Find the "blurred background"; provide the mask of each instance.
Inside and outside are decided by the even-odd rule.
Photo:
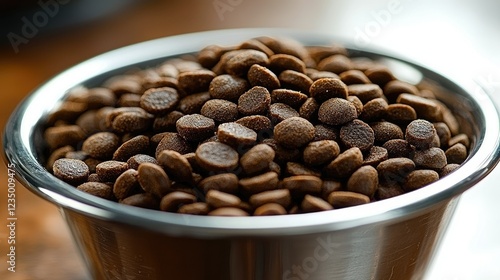
[[[500,107],[500,1],[490,0],[468,1],[464,0],[422,1],[402,0],[338,1],[320,0],[145,0],[141,1],[127,0],[50,0],[14,1],[0,0],[0,126],[2,132],[10,114],[21,100],[41,83],[70,66],[104,52],[130,44],[171,35],[217,29],[252,27],[281,27],[321,31],[354,43],[359,47],[378,46],[447,73],[475,79],[490,91]],[[427,279],[500,279],[500,267],[497,262],[500,258],[500,228],[498,224],[500,167],[488,177],[462,196],[459,207]],[[56,208],[27,191],[18,182],[16,191],[17,205],[16,252],[17,260],[15,273],[7,271],[7,228],[0,225],[0,279],[90,279],[71,240],[62,218]],[[0,221],[6,221],[7,171],[4,164],[0,164]]]

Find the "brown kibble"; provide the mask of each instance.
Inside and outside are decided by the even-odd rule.
[[[166,87],[162,88],[153,88],[146,91],[141,97],[140,104],[143,109],[150,113],[155,114],[165,114],[173,110],[179,101],[179,96],[177,92],[174,88]]]
[[[312,168],[307,167],[304,165],[300,163],[294,162],[287,162],[286,165],[286,174],[290,176],[303,175],[310,175],[318,177],[321,177],[321,172]]]
[[[230,122],[235,121],[238,117],[238,105],[232,102],[226,100],[218,99],[211,99],[206,102],[201,109],[201,114],[206,117],[210,118],[217,122]]]
[[[269,114],[273,123],[276,124],[288,118],[295,117],[299,117],[299,113],[294,109],[288,105],[287,105],[283,103],[273,103],[269,108]]]
[[[333,180],[323,180],[322,188],[321,192],[321,196],[324,200],[328,200],[328,196],[331,195],[329,194],[335,191],[339,191],[343,189],[343,186],[341,182]]]
[[[419,96],[406,93],[401,93],[397,99],[397,103],[405,104],[411,106],[416,112],[418,118],[425,119],[429,121],[442,121],[442,117],[441,106],[429,99],[425,98]]]
[[[269,66],[269,60],[266,54],[260,51],[254,50],[240,50],[227,61],[224,68],[227,73],[233,75],[242,77],[247,75],[248,71],[252,65],[257,64],[264,66]]]
[[[287,189],[291,191],[291,193],[306,194],[315,193],[317,194],[321,193],[322,187],[322,181],[319,177],[311,175],[295,175],[297,176],[292,176],[284,178],[282,182],[282,186]]]
[[[387,108],[386,113],[386,117],[388,121],[400,124],[406,124],[412,121],[417,119],[417,115],[415,111],[411,106],[403,104],[390,104]]]
[[[69,145],[70,146],[74,146],[85,138],[85,133],[79,126],[75,125],[60,126],[52,127],[47,128],[44,133],[44,138],[46,142],[50,149],[56,149],[65,146]]]
[[[275,203],[279,204],[285,208],[287,208],[291,205],[292,201],[291,195],[289,189],[276,189],[278,190],[273,190],[261,192],[257,194],[250,196],[249,201],[252,206],[256,208],[268,203]]]
[[[280,54],[275,54],[270,57],[269,60],[269,68],[273,70],[274,73],[280,73],[287,70],[291,70],[303,73],[305,72],[306,66],[302,60],[301,60],[297,57],[288,54],[284,54],[278,53]]]
[[[231,194],[212,189],[207,192],[205,198],[208,205],[214,208],[231,207],[238,207],[242,201],[241,200],[238,196]]]
[[[372,83],[370,81],[362,71],[353,69],[354,70],[349,70],[344,72],[339,75],[340,79],[347,85],[360,84],[368,84]]]
[[[384,147],[374,146],[373,146],[365,157],[363,163],[363,165],[367,165],[376,166],[381,162],[388,159],[389,158],[388,153],[388,152]]]
[[[385,118],[389,104],[382,98],[376,98],[371,100],[364,104],[362,114],[358,117],[361,119],[365,121],[376,121]]]
[[[247,178],[239,179],[239,185],[242,190],[250,195],[260,193],[262,192],[276,189],[278,185],[278,177],[277,173],[271,171],[266,173]]]
[[[215,73],[209,70],[203,69],[191,71],[184,72],[179,74],[178,79],[178,86],[180,90],[186,93],[190,94],[195,93],[204,92],[209,90],[209,86],[214,78],[217,77]]]
[[[460,167],[460,164],[450,163],[441,169],[441,170],[439,174],[440,178],[442,178],[446,176],[454,171]]]
[[[310,97],[305,100],[299,110],[299,116],[308,120],[311,121],[315,120],[317,116],[317,112],[320,106],[314,98]]]
[[[376,169],[370,165],[366,165],[361,167],[354,172],[350,177],[347,183],[347,190],[349,191],[363,194],[369,197],[373,197],[375,193],[379,183],[378,178],[378,173]]]
[[[340,130],[340,139],[345,147],[349,148],[358,147],[363,153],[369,150],[373,145],[375,140],[374,131],[369,125],[358,119],[354,119],[354,120],[344,125]]]
[[[394,197],[400,195],[404,193],[403,189],[399,186],[399,185],[395,184],[394,185],[390,185],[386,186],[384,185],[379,185],[376,192],[375,197],[378,200],[382,200]]]
[[[149,137],[142,135],[138,135],[125,142],[119,147],[116,150],[113,155],[113,160],[122,161],[127,161],[131,157],[137,154],[147,153],[149,148]]]
[[[273,55],[274,53],[271,49],[261,42],[255,39],[250,39],[248,40],[243,42],[239,45],[238,49],[250,49],[257,50],[263,52],[269,57]]]
[[[191,94],[184,97],[179,101],[177,108],[180,112],[174,111],[170,112],[167,116],[171,115],[172,113],[177,112],[176,114],[170,117],[170,119],[177,117],[174,122],[174,129],[175,127],[175,121],[181,117],[185,114],[199,114],[205,102],[209,101],[211,97],[209,92],[201,92],[199,93]]]
[[[466,160],[467,156],[467,147],[461,143],[458,143],[448,148],[445,153],[447,159],[447,163],[450,163],[461,164]]]
[[[182,137],[177,133],[171,132],[166,132],[162,137],[156,148],[155,157],[156,155],[157,158],[161,151],[166,150],[173,150],[180,153],[181,154],[186,154],[191,152],[194,150],[188,142]],[[153,142],[153,138],[151,138],[151,142]]]
[[[233,122],[228,122],[219,125],[217,131],[217,136],[220,142],[224,143],[233,147],[243,147],[255,143],[257,139],[257,133],[251,129],[237,123]]]
[[[303,73],[291,70],[286,70],[282,72],[281,72],[278,77],[282,87],[307,93],[309,90],[313,82],[308,76]]]
[[[343,46],[334,44],[333,45],[325,46],[307,46],[306,48],[310,55],[312,59],[313,59],[317,62],[318,62],[324,59],[333,55],[340,54],[345,56],[349,55],[347,51]]]
[[[196,202],[196,198],[194,195],[179,191],[174,191],[163,196],[160,202],[160,209],[161,211],[172,212],[177,212],[178,208],[182,205],[189,204]]]
[[[144,208],[149,209],[159,209],[159,202],[158,198],[149,193],[139,193],[141,194],[136,194],[128,197],[120,201],[120,203],[127,205]]]
[[[320,125],[315,125],[315,136],[313,140],[314,141],[327,140],[331,140],[338,141],[340,138],[340,130],[335,127],[332,127],[327,125],[319,124]]]
[[[198,185],[200,189],[202,189],[206,194],[210,190],[217,190],[222,192],[235,194],[238,190],[238,178],[235,174],[231,173],[223,173],[207,177],[200,181]]]
[[[57,149],[52,152],[47,160],[46,165],[47,171],[48,169],[51,173],[52,172],[52,168],[55,161],[62,158],[66,158],[65,157],[68,152],[70,152],[74,151],[74,148],[71,146],[64,146],[62,147]]]
[[[327,71],[320,71],[313,68],[306,68],[306,75],[307,75],[314,81],[324,78],[331,78],[340,79],[340,78],[337,74]]]
[[[383,145],[383,147],[387,150],[389,158],[393,158],[402,157],[412,158],[415,151],[415,147],[409,144],[407,140],[401,139],[393,139],[386,141]]]
[[[446,148],[448,147],[448,143],[451,137],[451,133],[450,130],[447,125],[443,122],[442,122],[433,123],[433,124],[436,130],[436,132],[439,138],[441,146],[441,148]]]
[[[104,160],[112,158],[113,154],[120,145],[120,140],[118,136],[113,133],[109,132],[99,132],[88,137],[83,143],[82,147],[82,151],[88,153],[91,157]]]
[[[259,132],[263,130],[272,131],[272,126],[271,121],[268,117],[260,115],[253,115],[249,116],[246,116],[239,119],[235,122],[237,123],[244,126],[249,128],[255,131],[255,132]]]
[[[315,133],[315,129],[313,125],[308,121],[300,117],[293,117],[284,120],[275,126],[274,131],[274,137],[278,144],[291,149],[298,148],[303,146],[310,142],[314,137]]]
[[[208,142],[206,143],[200,144],[196,150],[196,160],[201,167],[209,171],[221,172],[228,171],[235,169],[238,165],[239,159],[239,155],[234,149],[227,145],[223,143],[217,142]]]
[[[465,134],[458,134],[454,136],[449,140],[448,145],[449,147],[453,146],[458,143],[460,143],[464,145],[464,146],[468,148],[470,146],[470,142],[469,137]]]
[[[412,145],[413,145],[419,149],[426,149],[430,147],[436,135],[436,131],[432,123],[428,121],[422,119],[418,119],[413,121],[407,126],[405,134],[405,139]]]
[[[176,127],[176,123],[178,119],[185,115],[184,114],[178,111],[173,111],[164,116],[159,116],[154,119],[153,125],[153,129],[156,131],[175,131]],[[201,105],[200,108],[201,110]]]
[[[133,169],[128,169],[119,176],[116,180],[113,186],[113,193],[115,197],[119,200],[125,199],[125,198],[137,193],[141,192],[141,188],[138,179],[138,174],[137,170]]]
[[[314,98],[319,102],[323,102],[332,98],[336,98],[347,99],[348,93],[348,89],[346,85],[339,79],[331,78],[323,78],[317,80],[313,82],[309,90],[310,96]]]
[[[142,109],[137,107],[123,107],[114,110],[118,110],[120,111],[116,112],[111,112],[110,117],[111,124],[110,126],[115,132],[120,133],[137,133],[145,131],[152,126],[154,120],[153,115],[147,113]],[[131,111],[123,110],[119,109],[127,108]],[[139,110],[131,110],[133,108],[141,109]]]
[[[223,99],[231,101],[236,101],[243,94],[248,90],[249,86],[248,82],[244,79],[239,77],[223,74],[215,77],[211,82],[209,88],[209,93],[211,98],[218,99]],[[250,68],[249,76],[254,66],[262,67],[258,65],[255,65]]]
[[[192,173],[193,171],[191,166],[187,159],[177,152],[172,150],[163,150],[157,158],[158,164],[159,165],[164,168],[168,175],[173,177],[177,181],[186,182],[190,182],[192,179]]]
[[[364,71],[365,75],[374,83],[377,84],[381,87],[385,86],[387,83],[395,79],[395,78],[392,73],[386,66],[380,65],[376,65]]]
[[[305,163],[312,166],[316,166],[331,162],[334,158],[338,156],[340,152],[340,148],[336,141],[330,140],[319,140],[321,141],[310,142],[304,150],[303,154],[303,158]]]
[[[138,178],[140,185],[145,192],[150,193],[159,198],[161,198],[170,192],[171,186],[171,182],[168,176],[162,168],[158,165],[151,163],[142,163],[138,169]]]
[[[355,96],[348,96],[347,99],[350,102],[355,106],[358,118],[361,113],[362,113],[363,109],[363,104],[359,98]]]
[[[381,121],[379,122],[375,122],[370,125],[373,130],[375,137],[375,141],[379,142],[380,143],[384,143],[390,140],[395,139],[403,139],[404,135],[402,129],[397,125],[393,123],[385,121]]]
[[[317,197],[307,194],[304,198],[301,204],[301,210],[304,212],[312,212],[325,211],[333,209],[332,205],[330,204],[326,201],[318,197]]]
[[[114,199],[112,189],[112,187],[107,184],[98,182],[85,182],[77,187],[78,190],[82,191],[95,196],[109,200],[113,200]]]
[[[239,97],[238,102],[238,111],[243,115],[265,115],[269,109],[271,102],[271,96],[269,92],[266,88],[259,86],[255,86],[249,90]]]
[[[294,108],[299,108],[308,98],[308,96],[298,91],[293,90],[289,89],[276,89],[271,92],[271,99],[272,103],[283,103],[288,105]]]
[[[119,96],[125,93],[130,93],[141,94],[143,89],[141,83],[140,85],[139,79],[131,75],[118,75],[120,76],[115,76],[104,82],[104,87],[109,89],[115,93],[115,95]]]
[[[215,123],[213,119],[204,116],[199,114],[193,114],[191,115],[186,115],[182,117],[176,122],[176,126],[178,134],[183,138],[188,141],[194,142],[201,141],[208,138],[212,136],[215,130]]]
[[[255,209],[254,214],[255,216],[259,216],[278,215],[283,215],[287,214],[287,211],[280,204],[274,203],[267,203]]]
[[[72,122],[88,109],[88,107],[86,103],[78,101],[74,102],[70,100],[66,100],[55,110],[50,113],[47,119],[47,123],[54,124],[58,120],[64,120],[68,122]]]
[[[118,103],[118,106],[123,107],[140,107],[141,95],[130,93],[126,94],[121,95],[117,103]]]
[[[415,169],[415,163],[411,159],[405,158],[391,158],[378,164],[376,168],[379,174],[379,179],[384,182],[393,183],[404,183],[406,176]]]
[[[275,151],[269,146],[265,144],[258,144],[249,150],[242,156],[240,160],[240,164],[246,174],[252,175],[263,171],[268,169],[270,163],[273,162],[275,155]]]
[[[111,160],[107,161],[105,161],[100,163],[96,165],[96,172],[102,182],[112,182],[116,180],[121,174],[127,170],[128,170],[128,166],[127,163],[119,161]]]
[[[340,54],[337,54],[330,56],[323,59],[318,63],[317,69],[321,71],[329,71],[335,73],[335,74],[339,74],[349,70],[353,69],[353,67],[352,63],[348,57]]]
[[[184,214],[199,215],[206,215],[210,212],[210,208],[207,203],[201,202],[194,202],[196,203],[187,204],[180,206],[178,210],[178,213]]]
[[[413,160],[417,167],[423,168],[434,169],[440,169],[444,167],[447,163],[447,157],[445,153],[442,149],[436,147],[432,147],[425,150],[418,150],[414,152]]]
[[[344,99],[338,98],[331,98],[321,104],[318,113],[318,118],[322,123],[330,125],[342,125],[347,123],[357,118],[357,111],[355,106],[350,102]]]
[[[277,76],[272,71],[265,67],[255,64],[250,67],[247,76],[249,82],[252,87],[259,86],[263,87],[271,91],[280,87],[281,85],[279,80]]]
[[[383,96],[383,92],[381,88],[376,84],[355,84],[347,86],[349,96],[350,95],[355,96],[359,98],[363,103],[363,104],[377,98],[381,98]]]
[[[209,216],[222,216],[233,217],[242,216],[249,216],[249,214],[245,211],[239,208],[233,207],[221,207],[223,208],[218,208],[208,213]]]
[[[269,145],[275,152],[275,161],[278,163],[283,164],[287,162],[300,160],[301,152],[299,149],[292,149],[286,148],[278,144],[277,143],[275,139],[270,138],[268,139],[264,139],[261,143]]]
[[[330,194],[328,198],[328,202],[336,209],[355,206],[365,204],[370,202],[370,198],[367,196],[363,194],[347,191],[335,191]]]
[[[409,192],[418,189],[438,180],[439,179],[439,175],[436,171],[432,170],[420,169],[422,170],[415,170],[408,174],[405,184],[402,185],[402,188],[407,192]]]
[[[345,178],[349,176],[363,164],[363,155],[360,149],[356,147],[353,147],[343,152],[330,163],[325,167],[323,171],[326,176],[330,178]]]
[[[87,165],[83,161],[74,159],[67,159],[63,158],[55,161],[52,168],[53,170],[54,176],[64,181],[69,184],[74,185],[78,185],[86,181],[89,175],[89,169]]]
[[[409,94],[414,96],[418,96],[419,94],[419,90],[413,85],[409,84],[409,83],[398,80],[394,80],[387,83],[384,88],[384,94],[390,102],[395,102],[401,94],[406,93],[404,94]],[[410,105],[412,104],[407,104]]]
[[[209,45],[203,48],[202,48],[198,54],[198,60],[201,65],[206,68],[212,68],[218,62],[222,55],[225,51],[225,49],[219,46],[215,45]]]

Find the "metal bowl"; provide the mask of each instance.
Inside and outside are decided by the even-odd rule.
[[[391,67],[403,67],[410,78],[434,88],[437,96],[455,112],[463,130],[472,139],[469,157],[459,170],[424,188],[393,198],[360,206],[316,213],[265,217],[214,217],[183,215],[136,208],[97,198],[82,192],[52,176],[43,166],[42,126],[49,112],[58,106],[68,90],[78,85],[97,86],[106,79],[130,68],[153,66],[169,57],[194,52],[209,44],[233,45],[249,38],[263,35],[292,37],[307,45],[330,44],[333,40],[331,36],[307,32],[267,29],[245,29],[204,32],[163,38],[122,48],[96,57],[75,66],[53,78],[33,92],[13,113],[3,135],[6,162],[15,164],[18,178],[28,189],[59,207],[94,279],[269,279],[417,279],[422,278],[456,207],[460,194],[476,184],[488,174],[499,161],[500,151],[500,127],[499,114],[485,91],[474,82],[465,80],[453,81],[425,67],[378,51],[358,50],[345,43],[353,56],[364,56],[379,60]]]

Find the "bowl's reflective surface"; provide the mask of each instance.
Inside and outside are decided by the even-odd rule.
[[[208,44],[233,45],[245,39],[261,35],[285,35],[293,37],[308,45],[327,44],[333,40],[322,35],[280,30],[228,30],[170,37],[125,48],[102,55],[71,68],[43,85],[18,108],[11,118],[4,136],[4,143],[7,160],[16,164],[20,179],[26,187],[60,207],[93,275],[100,279],[261,279],[405,279],[420,278],[424,273],[435,246],[447,225],[460,194],[486,176],[497,163],[499,156],[499,116],[491,101],[481,88],[468,81],[453,82],[431,71],[417,65],[372,52],[351,50],[351,54],[384,60],[390,67],[406,67],[413,70],[410,79],[421,79],[420,83],[433,88],[441,100],[446,103],[458,114],[462,128],[472,139],[471,154],[460,170],[420,190],[391,199],[357,207],[318,213],[277,217],[247,217],[235,218],[187,216],[133,208],[91,197],[55,179],[39,163],[43,160],[40,122],[69,89],[77,85],[95,86],[107,78],[130,67],[155,65],[167,57],[196,51]]]

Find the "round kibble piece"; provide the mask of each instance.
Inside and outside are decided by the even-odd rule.
[[[74,159],[69,159],[63,158],[55,161],[52,168],[55,176],[60,179],[68,183],[73,185],[77,185],[82,183],[86,181],[89,175],[89,167],[83,161]]]
[[[418,167],[423,168],[436,169],[440,169],[444,167],[447,163],[447,158],[445,152],[441,149],[436,147],[432,147],[425,150],[417,150],[414,154],[413,160]]]
[[[269,108],[269,114],[273,123],[278,123],[288,118],[295,117],[299,117],[299,113],[294,109],[288,105],[287,105],[283,103],[273,103]]]
[[[460,167],[460,164],[449,163],[451,164],[447,164],[444,168],[442,168],[439,174],[440,178],[446,176],[454,171]]]
[[[179,191],[174,191],[163,196],[160,202],[160,210],[168,212],[177,212],[178,208],[182,205],[189,204],[196,202],[197,199],[194,195]]]
[[[420,119],[413,121],[407,126],[405,134],[405,139],[412,145],[413,145],[419,149],[425,149],[430,147],[436,135],[436,131],[432,123],[425,120]]]
[[[279,179],[278,178],[278,174],[271,171],[266,173],[247,178],[239,179],[239,185],[242,190],[249,194],[254,194],[266,191],[273,190],[277,188]]]
[[[215,73],[209,70],[202,69],[198,70],[184,72],[179,74],[178,79],[178,85],[179,89],[188,94],[201,92],[208,91],[210,83],[216,77]]]
[[[308,144],[304,150],[303,155],[304,162],[309,165],[314,166],[318,166],[327,163],[331,162],[334,158],[338,156],[340,152],[340,148],[336,141],[330,140],[321,140],[319,141],[315,141]]]
[[[301,208],[303,212],[312,212],[325,211],[333,209],[332,205],[330,204],[326,201],[318,197],[317,197],[307,194],[304,198],[301,204]]]
[[[433,124],[436,130],[436,132],[440,140],[441,148],[446,148],[448,147],[448,143],[451,137],[451,133],[449,127],[443,122],[442,122],[433,123]]]
[[[302,105],[299,109],[299,113],[300,117],[304,118],[311,121],[317,116],[317,112],[320,106],[315,99],[310,97],[305,100]]]
[[[441,107],[436,103],[429,99],[415,95],[406,93],[401,93],[397,99],[397,103],[405,104],[410,106],[415,109],[418,118],[425,119],[431,121],[442,121],[442,116]]]
[[[249,214],[245,211],[239,208],[233,207],[221,207],[223,208],[218,208],[208,213],[209,216],[222,216],[233,217],[242,216],[249,216]]]
[[[220,142],[227,144],[234,147],[240,147],[253,144],[257,139],[257,133],[251,129],[237,123],[233,122],[228,122],[222,124],[218,126],[217,132],[217,136]]]
[[[384,161],[379,164],[376,168],[379,175],[379,179],[385,182],[392,183],[404,183],[406,176],[415,169],[415,163],[411,159],[405,158],[391,158]]]
[[[187,204],[180,206],[178,210],[178,213],[196,215],[206,215],[210,212],[210,208],[207,203],[201,202],[194,202],[196,203]]]
[[[331,78],[323,78],[317,80],[313,82],[309,90],[310,95],[314,98],[319,102],[323,102],[329,99],[334,98],[338,98],[347,99],[348,93],[348,89],[346,85],[339,79]]]
[[[319,177],[311,175],[298,175],[296,176],[292,176],[284,178],[282,182],[283,187],[289,190],[293,193],[299,193],[297,194],[306,193],[313,193],[320,194],[322,186],[322,181]]]
[[[206,143],[200,144],[196,150],[196,160],[199,165],[203,168],[210,171],[229,171],[235,169],[238,165],[239,160],[239,156],[237,152],[232,148],[224,143],[216,142],[208,142]]]
[[[335,127],[333,127],[326,125],[320,124],[315,126],[315,136],[313,140],[315,141],[326,140],[332,140],[336,141],[340,140],[340,130]]]
[[[407,140],[401,139],[393,139],[386,141],[383,145],[383,147],[387,150],[389,158],[405,157],[412,158],[415,151],[415,147],[409,144]]]
[[[363,165],[369,165],[376,166],[381,162],[388,159],[389,158],[387,149],[383,147],[375,146],[373,146],[365,157],[364,160]]]
[[[210,84],[209,91],[210,97],[215,99],[236,100],[247,90],[249,86],[247,81],[244,79],[239,77],[233,76],[227,74],[223,74],[215,77]],[[258,65],[255,65],[250,68],[250,72],[254,66],[262,67]]]
[[[140,185],[138,179],[138,174],[137,170],[133,169],[129,169],[122,173],[116,180],[113,186],[113,193],[115,197],[119,200],[121,200],[132,195],[140,192]]]
[[[267,203],[255,209],[254,214],[255,216],[259,216],[278,215],[283,215],[287,214],[287,212],[285,208],[279,204],[275,203]]]
[[[162,88],[155,88],[147,90],[141,97],[140,102],[141,107],[148,112],[154,114],[165,114],[173,110],[179,101],[179,96],[177,92],[174,88],[166,87]]]
[[[382,98],[376,98],[371,100],[364,104],[362,114],[358,117],[361,119],[365,121],[374,121],[379,120],[384,118],[387,112],[388,104],[386,100]]]
[[[241,50],[229,59],[226,63],[224,68],[227,73],[233,75],[242,77],[247,75],[248,71],[252,65],[257,64],[264,66],[269,65],[269,60],[266,54],[260,51],[254,50]]]
[[[249,128],[257,132],[263,131],[264,130],[271,131],[271,127],[272,127],[271,121],[268,117],[259,115],[253,115],[249,116],[246,116],[239,119],[235,122]]]
[[[126,162],[117,161],[113,160],[108,160],[110,161],[105,161],[100,163],[96,165],[96,172],[102,182],[112,182],[116,180],[121,174],[127,170],[128,170],[128,166]]]
[[[156,117],[153,123],[153,129],[156,131],[174,131],[176,127],[176,123],[178,119],[185,115],[184,114],[184,113],[177,111],[173,111],[164,116],[160,116]],[[201,108],[201,105],[197,110],[198,113]]]
[[[206,102],[201,109],[201,114],[206,117],[210,118],[217,122],[230,122],[235,121],[238,117],[238,106],[234,103],[226,100],[218,99],[213,99]]]
[[[155,157],[156,155],[157,158],[161,151],[166,150],[173,150],[178,152],[181,154],[185,154],[189,153],[193,151],[193,149],[189,143],[182,137],[177,133],[170,132],[166,132],[162,137],[156,148]],[[151,139],[151,142],[153,142],[153,139]]]
[[[332,178],[345,178],[349,176],[363,164],[363,155],[360,149],[356,147],[353,147],[343,152],[324,168],[324,172],[325,176]]]
[[[358,84],[370,84],[371,82],[362,71],[358,70],[349,70],[344,72],[339,75],[340,79],[347,85]]]
[[[373,197],[375,193],[379,183],[378,178],[378,174],[377,170],[373,167],[369,165],[365,166],[362,166],[351,175],[347,183],[347,190],[349,191],[363,194],[369,197]]]
[[[464,162],[467,157],[467,149],[464,144],[458,143],[448,148],[445,153],[447,159],[447,163],[451,163],[460,164]]]
[[[68,152],[73,152],[74,150],[75,149],[71,146],[64,146],[62,147],[57,149],[52,152],[47,160],[46,165],[47,170],[48,170],[51,172],[53,172],[52,168],[55,161],[62,158],[66,158],[65,157]]]
[[[454,136],[449,140],[448,145],[449,147],[453,146],[458,143],[460,143],[464,145],[465,147],[469,147],[470,145],[470,141],[467,135],[465,134],[458,134]]]
[[[390,140],[395,139],[402,139],[404,138],[404,134],[401,128],[397,125],[393,123],[385,121],[380,121],[382,122],[377,122],[373,123],[370,125],[373,130],[375,138],[375,142],[376,141],[380,143],[384,143]]]
[[[98,182],[85,182],[77,187],[78,190],[82,191],[95,196],[109,200],[111,200],[114,198],[113,195],[112,187],[107,184]]]
[[[250,196],[249,201],[252,206],[256,208],[268,203],[275,203],[279,204],[285,208],[288,208],[292,202],[292,198],[289,189],[278,189],[276,190],[266,191]]]
[[[386,111],[386,116],[387,120],[395,123],[402,124],[406,124],[412,121],[417,119],[417,115],[415,111],[411,106],[403,104],[389,104]]]
[[[113,118],[111,126],[113,130],[118,133],[136,133],[140,132],[145,131],[151,127],[154,120],[152,115],[140,112],[136,112],[130,111],[132,112],[124,112],[119,114]],[[137,108],[135,107],[129,107],[132,108]]]
[[[50,127],[46,129],[44,134],[44,138],[48,145],[52,149],[56,149],[67,145],[74,146],[86,137],[85,132],[79,126],[75,125],[67,125],[63,126]]]
[[[271,92],[271,99],[272,103],[283,103],[288,105],[294,108],[298,108],[308,99],[307,95],[298,91],[287,89],[276,89]]]
[[[269,145],[263,144],[258,144],[249,150],[242,156],[240,160],[240,164],[246,174],[252,175],[263,171],[268,169],[271,162],[273,162],[275,156],[275,152]]]
[[[269,62],[269,66],[275,73],[279,73],[283,71],[289,70],[293,70],[304,74],[306,67],[303,61],[296,57],[292,55],[279,53],[271,56]]]
[[[318,171],[312,168],[307,167],[304,165],[300,163],[294,162],[287,162],[286,165],[286,174],[291,175],[289,176],[302,175],[312,175],[317,177],[321,177],[321,172]]]
[[[155,158],[151,156],[144,154],[136,154],[128,159],[127,162],[129,168],[137,170],[137,169],[141,163],[147,162],[154,163],[156,164],[157,162]]]
[[[336,209],[348,207],[365,204],[370,202],[370,198],[366,195],[354,192],[346,191],[335,191],[330,194],[328,198],[328,202]]]
[[[119,147],[116,150],[113,155],[113,160],[122,161],[127,161],[131,157],[137,154],[142,154],[147,152],[149,148],[149,137],[142,135],[138,135],[125,142]]]
[[[86,152],[90,156],[97,159],[110,159],[115,151],[120,145],[120,140],[118,136],[113,133],[109,132],[99,132],[88,137],[83,143],[82,147],[82,151]]]
[[[321,195],[321,196],[324,200],[328,200],[328,196],[333,192],[342,190],[344,188],[343,183],[340,182],[335,180],[323,180]]]
[[[249,82],[252,87],[257,86],[261,86],[271,91],[280,87],[281,85],[279,80],[277,76],[272,71],[265,67],[257,64],[255,64],[250,67],[247,76]]]
[[[159,209],[159,202],[158,198],[148,193],[139,193],[141,194],[136,194],[128,197],[120,201],[120,203],[127,205],[139,207],[149,209]]]
[[[384,95],[392,102],[396,101],[399,95],[403,93],[411,94],[412,95],[417,96],[419,93],[418,89],[415,86],[405,82],[398,80],[394,80],[389,82],[384,86]]]
[[[180,118],[176,123],[177,131],[181,137],[187,140],[192,142],[201,141],[208,138],[212,136],[215,130],[215,123],[213,119],[204,116],[199,114],[194,114],[190,115],[186,115]]]
[[[363,109],[363,104],[359,98],[355,96],[348,96],[347,99],[350,102],[355,106],[358,118],[361,113],[362,113]]]
[[[157,159],[159,165],[164,168],[168,175],[172,176],[176,181],[190,182],[192,178],[192,173],[193,171],[191,166],[187,159],[179,153],[175,151],[171,150],[163,150],[159,155]]]
[[[356,119],[344,125],[340,130],[340,138],[345,147],[350,148],[357,147],[363,152],[369,151],[373,145],[375,140],[374,132],[372,128],[367,124],[360,120]]]
[[[282,72],[281,72],[278,77],[282,86],[282,87],[308,93],[309,89],[313,82],[307,75],[300,72],[295,71],[291,70],[286,70]]]
[[[208,205],[214,208],[229,207],[237,207],[241,204],[241,199],[237,196],[232,194],[226,193],[216,190],[211,190],[207,191],[205,198]]]
[[[335,54],[335,55],[330,56],[323,59],[319,62],[317,68],[322,71],[329,71],[334,73],[337,74],[353,69],[353,65],[350,60],[349,58],[344,55],[339,54]]]
[[[370,79],[370,81],[382,87],[386,85],[389,82],[395,79],[394,75],[392,73],[386,66],[382,65],[376,65],[364,71],[365,75]]]
[[[438,180],[439,179],[439,175],[436,171],[432,170],[422,169],[420,170],[415,170],[408,174],[405,184],[402,186],[405,191],[409,192],[418,189]]]
[[[238,102],[238,111],[243,115],[264,115],[268,112],[271,101],[271,96],[269,92],[266,88],[259,86],[255,86],[249,90],[239,97]]]
[[[313,125],[307,120],[303,118],[299,117],[293,117],[284,120],[275,126],[274,131],[274,137],[278,144],[291,149],[298,148],[303,146],[310,142],[314,137],[315,133],[315,129]]]
[[[231,194],[237,193],[238,189],[238,178],[235,174],[231,173],[221,173],[223,174],[218,174],[207,177],[200,181],[198,186],[206,193],[210,190],[216,190],[221,191],[227,193],[233,193]]]
[[[355,96],[359,98],[362,102],[364,104],[376,98],[379,98],[383,96],[383,92],[381,88],[379,86],[375,84],[353,84],[355,85],[351,85],[347,86],[349,96],[350,95]]]
[[[168,176],[162,168],[158,165],[150,163],[144,163],[139,166],[138,171],[138,178],[140,185],[145,192],[150,193],[154,195],[159,198],[161,198],[169,192],[171,188],[171,182]]]
[[[185,114],[199,114],[205,102],[209,101],[211,97],[208,92],[202,92],[198,93],[188,95],[184,97],[180,100],[178,105],[176,109],[180,111],[174,111],[170,112],[167,116],[161,117],[159,118],[166,118],[165,122],[175,119],[174,124],[175,129],[175,122],[181,117]],[[173,113],[174,112],[178,112],[174,115],[169,115]],[[181,111],[182,113],[179,115]]]
[[[351,121],[357,118],[357,111],[355,106],[350,102],[344,99],[338,98],[331,98],[321,104],[318,111],[318,118],[322,123],[330,125],[342,125]]]

